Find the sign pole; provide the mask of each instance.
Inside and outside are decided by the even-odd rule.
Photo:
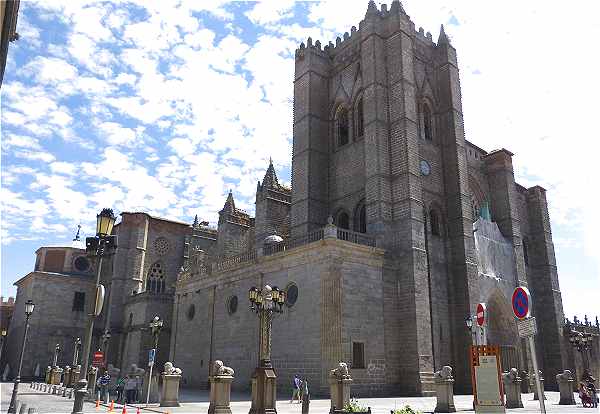
[[[152,349],[149,353],[149,373],[148,386],[146,403],[146,407],[148,407],[149,403],[149,397],[151,388],[152,378],[152,374],[156,350]]]
[[[534,337],[535,336],[531,335],[528,338],[528,342],[529,344],[533,367],[535,374],[535,379],[538,396],[540,407],[540,412],[544,414],[546,413],[543,390],[541,384],[539,372],[537,362],[536,350],[535,346]]]

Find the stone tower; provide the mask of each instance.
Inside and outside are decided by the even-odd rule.
[[[260,247],[267,236],[277,235],[283,238],[289,237],[289,219],[291,196],[291,190],[279,183],[272,161],[271,160],[262,182],[258,182],[256,194],[255,229],[256,247]]]

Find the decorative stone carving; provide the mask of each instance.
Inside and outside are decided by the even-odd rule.
[[[210,384],[210,403],[208,413],[211,414],[231,414],[230,401],[231,386],[233,379],[234,371],[232,368],[225,366],[221,360],[215,360],[213,367],[213,375],[209,378]]]
[[[72,370],[70,366],[65,366],[64,370],[63,379],[63,385],[66,387],[68,387],[70,383],[71,379],[71,374]]]
[[[521,384],[521,393],[527,394],[526,393],[531,393],[530,381],[530,377],[528,372],[524,370],[522,370],[520,374],[520,377],[522,381]]]
[[[436,372],[434,376],[435,382],[437,403],[435,408],[435,412],[445,413],[456,412],[453,397],[453,389],[454,379],[452,375],[452,368],[449,366],[443,366],[441,370]]]
[[[572,374],[570,370],[565,370],[564,372],[556,375],[556,379],[559,387],[560,394],[560,398],[559,405],[575,405],[576,403],[574,398],[573,387],[574,379]]]
[[[182,370],[173,366],[172,362],[165,362],[164,369],[162,376],[163,384],[160,402],[160,406],[165,407],[177,407],[180,405],[178,400],[179,394],[179,386]]]
[[[350,386],[353,381],[350,374],[347,364],[343,362],[339,362],[337,368],[330,370],[329,379],[331,398],[331,402],[330,413],[334,413],[335,410],[342,410],[350,401]]]
[[[523,405],[521,397],[521,383],[522,381],[518,374],[518,370],[515,368],[511,368],[509,372],[502,373],[502,377],[506,396],[506,402],[505,404],[506,408],[523,408]]]

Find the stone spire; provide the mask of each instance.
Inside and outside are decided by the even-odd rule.
[[[225,203],[222,211],[224,212],[228,212],[233,213],[236,211],[235,204],[231,190],[229,190],[229,193]]]
[[[442,23],[440,30],[440,32],[437,44],[440,45],[450,45],[450,41],[445,32],[443,24]]]
[[[198,216],[196,213],[193,224],[193,228],[198,228],[199,225]]]
[[[374,1],[372,0],[370,0],[368,4],[367,12],[366,13],[365,18],[376,15],[378,15],[378,11]]]
[[[76,242],[82,241],[80,239],[80,236],[81,224],[78,224],[77,228],[77,232],[73,240],[71,241]]]
[[[262,184],[263,187],[274,188],[278,187],[279,185],[275,170],[272,162],[272,158],[270,158],[268,168],[263,179]]]

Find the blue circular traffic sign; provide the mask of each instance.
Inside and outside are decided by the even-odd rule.
[[[512,297],[512,305],[513,311],[516,317],[521,320],[526,318],[530,315],[531,301],[531,296],[527,288],[519,286],[514,291]]]

